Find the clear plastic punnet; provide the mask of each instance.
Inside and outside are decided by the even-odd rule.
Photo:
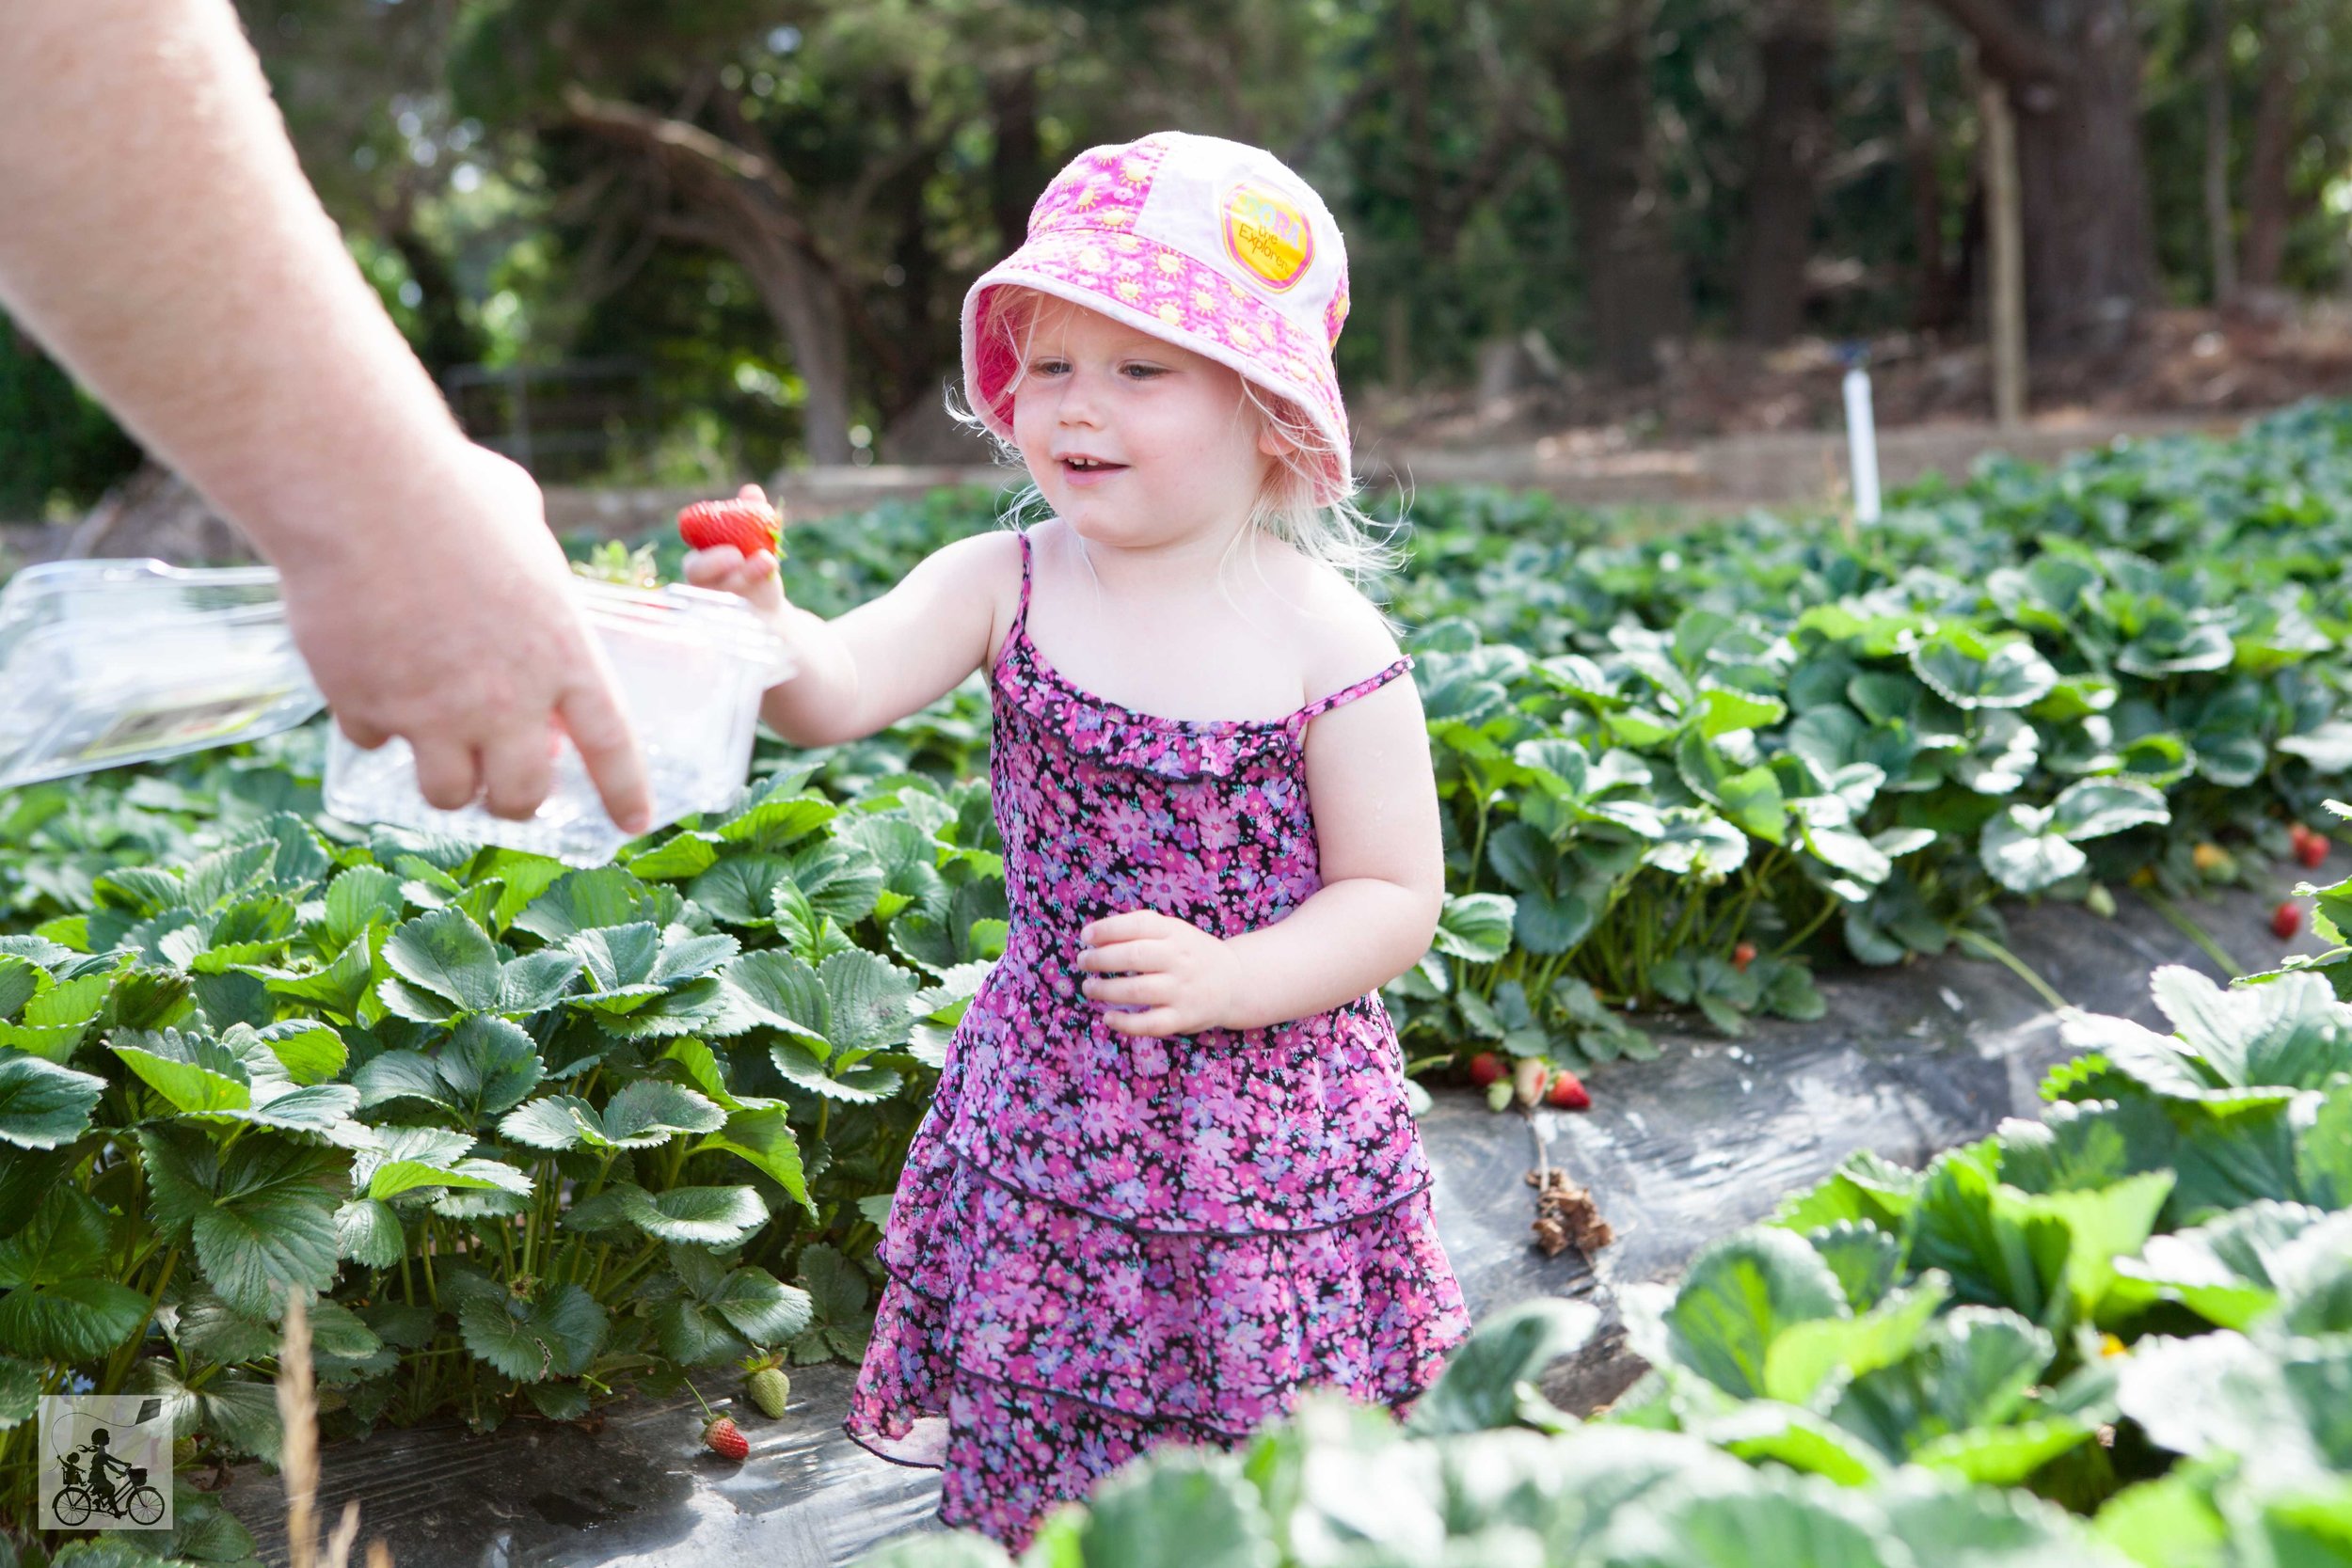
[[[150,559],[40,563],[19,572],[0,592],[0,788],[262,737],[304,722],[324,702],[290,636],[275,568],[176,568]],[[762,690],[793,673],[789,653],[769,626],[740,597],[683,585],[640,590],[577,577],[571,586],[612,671],[645,758],[657,827],[691,814],[724,810],[742,796]],[[405,739],[363,752],[330,725],[324,786],[326,812],[348,822],[395,825],[541,853],[582,865],[603,863],[628,838],[612,822],[569,737],[560,740],[549,795],[532,819],[512,822],[475,805],[446,812],[423,800]]]
[[[656,589],[628,588],[582,578],[573,586],[610,664],[644,754],[658,828],[691,814],[724,811],[743,795],[762,691],[794,673],[784,643],[752,608],[736,595],[677,584]],[[606,862],[629,837],[612,821],[574,744],[565,736],[559,745],[550,792],[534,817],[520,822],[494,816],[479,803],[450,812],[432,806],[418,789],[412,753],[403,739],[363,752],[334,727],[329,734],[325,782],[325,809],[343,820],[390,824],[543,854],[583,866]]]
[[[0,788],[260,737],[293,727],[315,714],[324,703],[284,622],[277,571],[269,567],[182,569],[151,560],[84,560],[36,564],[18,572],[0,592]]]

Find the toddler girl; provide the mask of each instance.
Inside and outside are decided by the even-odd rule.
[[[1401,1048],[1376,991],[1426,952],[1443,897],[1438,809],[1422,707],[1384,616],[1343,575],[1381,558],[1362,537],[1331,350],[1348,308],[1342,236],[1320,198],[1271,154],[1217,138],[1165,133],[1075,158],[1036,203],[1025,245],[975,283],[962,310],[964,392],[977,423],[1019,451],[1051,517],[945,546],[887,594],[829,623],[784,603],[771,557],[722,547],[689,558],[690,580],[740,592],[776,615],[802,672],[765,696],[765,720],[793,744],[818,747],[868,735],[921,709],[982,668],[993,689],[991,775],[1011,914],[1007,944],[956,1029],[877,1249],[887,1277],[845,1430],[884,1458],[944,1469],[941,1517],[1023,1551],[1042,1514],[1145,1449],[1174,1441],[1232,1447],[1315,1384],[1403,1411],[1431,1383],[1470,1323],[1430,1213],[1430,1167],[1406,1101]]]

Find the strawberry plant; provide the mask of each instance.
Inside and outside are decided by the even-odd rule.
[[[29,1484],[32,1398],[69,1379],[165,1398],[182,1433],[214,1455],[276,1454],[271,1329],[292,1293],[306,1299],[330,1435],[453,1409],[485,1429],[519,1414],[568,1419],[631,1382],[658,1388],[685,1369],[757,1357],[768,1367],[862,1355],[873,1286],[865,1257],[922,1106],[915,1092],[1003,939],[1002,889],[982,789],[908,778],[852,815],[807,787],[807,769],[771,774],[732,817],[689,823],[597,870],[426,836],[314,825],[316,763],[301,737],[278,737],[267,811],[237,803],[253,759],[212,757],[130,785],[159,807],[142,829],[183,857],[13,888],[30,930],[0,937],[0,1486]],[[29,838],[112,815],[41,792],[15,803]]]
[[[1256,1561],[1323,1561],[1309,1544],[1343,1528],[1356,1540],[1412,1543],[1417,1560],[1480,1560],[1501,1549],[1568,1568],[1761,1562],[2072,1564],[2093,1568],[2255,1568],[2337,1560],[2352,1477],[2342,1411],[2352,1345],[2352,1011],[2309,974],[2220,990],[2186,970],[2165,969],[2153,989],[2176,1032],[2164,1036],[2122,1019],[2073,1014],[2066,1027],[2085,1055],[2049,1074],[2047,1122],[2016,1121],[1914,1172],[1860,1153],[1771,1219],[1703,1248],[1677,1283],[1619,1289],[1629,1338],[1650,1370],[1604,1414],[1578,1421],[1536,1392],[1536,1375],[1597,1328],[1595,1308],[1549,1297],[1525,1302],[1485,1320],[1404,1420],[1320,1390],[1231,1453],[1183,1448],[1149,1455],[1042,1523],[1033,1550],[1055,1560],[1113,1555],[1120,1542],[1197,1538],[1213,1525]],[[983,1538],[954,1532],[905,1542],[864,1560],[895,1568],[1010,1560]]]
[[[1007,938],[1002,863],[986,782],[987,690],[978,677],[888,732],[807,756],[763,738],[743,806],[637,843],[596,871],[426,835],[356,831],[318,815],[319,731],[0,796],[0,1489],[29,1481],[31,1399],[68,1381],[156,1393],[205,1455],[273,1452],[272,1326],[291,1292],[306,1297],[329,1435],[453,1409],[477,1424],[572,1417],[625,1386],[669,1387],[689,1369],[856,1358],[872,1293],[871,1245],[952,1027]],[[2338,563],[2352,546],[2352,410],[2316,406],[2263,422],[2236,440],[2131,444],[2047,471],[2000,462],[1894,497],[1880,527],[1849,542],[1812,521],[1756,515],[1628,545],[1548,499],[1463,489],[1417,496],[1413,573],[1375,588],[1407,625],[1441,798],[1448,892],[1430,952],[1383,992],[1417,1072],[1465,1056],[1501,1103],[1540,1101],[1594,1063],[1655,1053],[1630,1010],[1686,1006],[1732,1034],[1756,1016],[1817,1017],[1814,962],[1895,963],[1954,944],[1998,955],[2006,900],[2058,897],[2110,912],[2122,884],[2174,896],[2272,864],[2352,762],[2336,633],[2352,616]],[[2097,1490],[2096,1387],[2067,1380],[2157,1326],[2118,1316],[2172,1237],[2254,1204],[2342,1205],[2329,988],[2352,991],[2352,893],[2319,889],[2310,919],[2331,953],[2281,964],[2262,1022],[2181,990],[2184,1048],[2079,1021],[2093,1055],[2056,1077],[2047,1148],[2020,1131],[1914,1174],[1855,1164],[1798,1211],[1837,1291],[1787,1259],[1736,1276],[1801,1305],[1775,1370],[1760,1326],[1729,1352],[1787,1411],[1740,1414],[1757,1395],[1666,1370],[1674,1451],[1805,1457],[1891,1499],[1917,1468]],[[829,616],[869,599],[946,540],[991,525],[989,494],[961,490],[807,524],[790,564],[793,599]],[[2179,1276],[2161,1288],[2242,1318],[2261,1280]],[[683,539],[666,534],[591,565],[675,576]],[[1824,1492],[1738,1480],[1739,1507],[1817,1513]],[[1975,1507],[1935,1484],[1867,1526]],[[2122,1508],[2266,1508],[2223,1487]],[[1931,1380],[1973,1364],[2010,1370],[1986,1389],[1939,1395]],[[1830,1345],[1841,1370],[1806,1384]]]

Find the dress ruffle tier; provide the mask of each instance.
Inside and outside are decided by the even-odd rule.
[[[844,1432],[883,1459],[943,1468],[942,1521],[981,1528],[1019,1551],[1042,1513],[1137,1454],[1175,1442],[1231,1447],[1290,1408],[1303,1386],[1325,1386],[1403,1413],[1436,1378],[1470,1324],[1430,1212],[1430,1167],[1404,1101],[1392,1036],[1376,998],[1312,1019],[1262,1048],[1192,1053],[1152,1073],[1135,1059],[1200,1040],[1120,1039],[1132,1057],[1123,1074],[1060,1058],[1072,1044],[1029,1040],[1027,1052],[1008,1051],[1009,1023],[987,1011],[982,989],[908,1155],[878,1256],[887,1278]],[[989,986],[1037,983],[1000,968]],[[1272,1129],[1268,1137],[1235,1137],[1233,1128]]]

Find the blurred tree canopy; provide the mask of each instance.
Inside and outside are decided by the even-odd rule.
[[[2316,0],[237,0],[309,172],[401,326],[457,403],[489,398],[492,421],[603,422],[580,457],[546,439],[533,460],[545,478],[759,473],[781,463],[969,458],[942,402],[956,371],[957,308],[969,280],[1019,239],[1030,204],[1058,166],[1083,148],[1173,126],[1266,145],[1317,185],[1347,233],[1356,312],[1339,350],[1350,391],[1466,383],[1489,344],[1526,343],[1625,384],[1655,376],[1662,345],[1695,332],[1775,344],[1802,332],[1976,331],[1983,274],[1978,94],[1989,81],[2015,109],[2035,352],[2111,341],[2146,305],[2342,286],[2352,229],[2352,6]],[[68,457],[0,468],[0,515],[87,489],[120,451],[89,441],[88,408],[40,404]],[[0,333],[0,388],[40,386],[37,351]]]

